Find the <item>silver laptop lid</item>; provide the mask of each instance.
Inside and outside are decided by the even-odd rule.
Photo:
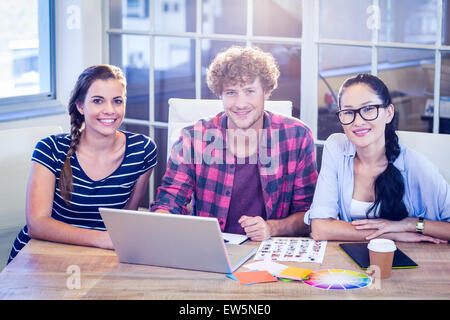
[[[240,246],[248,249],[239,248],[239,253],[229,254],[237,261],[237,265],[231,265],[218,223],[216,218],[178,215],[126,210],[99,208],[100,212],[119,258],[120,262],[178,268],[225,273],[230,273],[249,258],[254,251],[251,250],[253,246]]]

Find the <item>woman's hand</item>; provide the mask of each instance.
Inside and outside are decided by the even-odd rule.
[[[389,239],[406,242],[419,242],[423,241],[435,243],[447,243],[447,241],[433,237],[420,234],[415,232],[415,227],[417,218],[408,217],[398,221],[394,221],[383,219],[365,219],[352,221],[352,225],[358,230],[376,230],[365,238],[369,240],[379,237],[384,234],[389,234]]]
[[[413,232],[400,232],[398,233],[391,233],[388,238],[395,241],[406,242],[429,242],[437,244],[447,243],[448,241],[421,234]]]
[[[108,232],[106,231],[98,231],[95,242],[95,246],[103,249],[107,249],[114,250],[114,247]]]
[[[411,232],[415,232],[415,222],[418,220],[415,218],[408,218],[410,217],[398,221],[394,221],[383,219],[365,219],[352,221],[352,225],[354,225],[356,230],[372,230],[370,229],[377,230],[365,238],[366,240],[370,240],[380,236],[386,233]]]

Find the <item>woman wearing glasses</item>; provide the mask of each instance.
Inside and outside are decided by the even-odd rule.
[[[380,79],[368,74],[360,74],[345,81],[340,90],[338,98],[339,109],[337,116],[343,127],[345,134],[339,133],[331,135],[324,144],[322,164],[312,206],[305,216],[305,222],[311,225],[312,235],[315,240],[331,240],[364,241],[379,237],[408,242],[428,241],[435,243],[443,243],[450,239],[450,187],[433,164],[420,154],[399,144],[395,129],[394,109],[388,89]]]

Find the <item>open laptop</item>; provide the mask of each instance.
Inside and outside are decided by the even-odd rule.
[[[213,218],[159,213],[116,209],[100,208],[99,210],[112,241],[120,262],[125,263],[139,264],[224,273],[230,273],[234,271],[252,256],[257,250],[256,246],[247,245],[225,244],[217,219]]]

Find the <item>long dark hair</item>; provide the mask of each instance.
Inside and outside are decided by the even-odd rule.
[[[126,87],[126,79],[121,69],[115,66],[104,64],[102,65],[97,65],[86,68],[80,75],[71,94],[69,101],[68,108],[71,124],[71,132],[70,132],[72,139],[65,161],[62,167],[58,185],[61,195],[66,203],[68,204],[71,199],[73,187],[72,167],[71,169],[70,159],[76,151],[81,138],[82,126],[84,122],[84,116],[77,110],[77,103],[83,103],[90,87],[95,80],[104,80],[115,79],[123,83],[125,89]]]
[[[388,167],[376,178],[374,186],[375,196],[375,202],[367,212],[367,218],[370,212],[376,213],[379,207],[378,217],[385,219],[398,221],[409,216],[406,207],[402,199],[404,194],[405,188],[404,182],[401,173],[393,164],[400,153],[400,146],[398,141],[398,137],[395,131],[397,122],[397,113],[395,113],[393,119],[385,126],[385,154],[388,161]],[[341,106],[341,98],[346,89],[351,86],[357,84],[364,84],[371,88],[383,102],[387,106],[392,103],[391,97],[388,89],[382,80],[375,76],[368,74],[359,74],[354,77],[347,79],[340,88],[338,99],[339,107]]]

